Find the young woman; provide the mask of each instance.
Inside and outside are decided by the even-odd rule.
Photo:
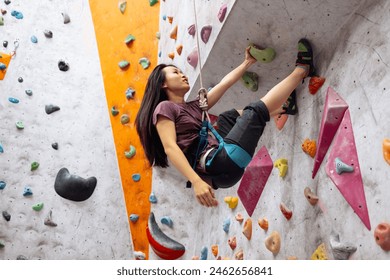
[[[196,198],[201,205],[209,207],[218,205],[213,189],[231,187],[239,181],[244,173],[245,167],[237,165],[229,156],[225,149],[218,149],[219,143],[214,137],[209,136],[207,146],[200,154],[199,158],[195,158],[199,140],[199,134],[202,124],[202,110],[199,106],[199,99],[188,102],[183,98],[190,88],[188,79],[175,65],[159,64],[153,71],[148,79],[144,96],[135,121],[136,127],[147,158],[151,165],[162,167],[168,167],[168,159],[178,171],[192,183]],[[265,126],[270,117],[287,112],[283,106],[296,87],[300,84],[305,77],[314,75],[313,54],[310,44],[306,39],[301,39],[298,43],[298,57],[296,61],[296,66],[292,73],[274,87],[258,101],[251,103],[242,110],[231,109],[218,116],[218,132],[223,138],[225,143],[237,145],[252,157]],[[248,46],[245,53],[245,60],[227,75],[207,93],[208,109],[216,104],[223,95],[256,61],[250,54]],[[210,166],[205,166],[205,162],[211,161]],[[194,161],[196,167],[192,169]]]

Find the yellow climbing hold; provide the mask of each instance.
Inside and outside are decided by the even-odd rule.
[[[274,167],[275,167],[279,169],[279,176],[283,178],[284,178],[287,172],[288,168],[288,163],[287,159],[282,158],[275,160]]]
[[[237,207],[238,203],[238,197],[236,197],[228,196],[224,198],[224,202],[226,202],[228,204],[229,208],[234,209]]]
[[[312,255],[311,258],[311,260],[328,260],[327,252],[326,251],[325,244],[323,243],[321,244],[320,244]]]

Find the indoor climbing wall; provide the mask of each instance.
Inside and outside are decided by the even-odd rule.
[[[0,210],[2,214],[0,221],[0,259],[133,259],[133,248],[113,140],[108,107],[106,102],[99,57],[89,3],[85,0],[53,1],[25,1],[11,0],[0,3],[0,154]],[[119,10],[116,2],[114,7]]]
[[[319,1],[214,1],[198,0],[195,13],[192,2],[179,5],[177,1],[161,2],[159,62],[174,62],[188,75],[192,89],[188,100],[195,98],[200,85],[199,64],[193,64],[194,59],[191,53],[197,40],[190,34],[197,15],[203,82],[203,87],[208,88],[214,85],[243,60],[245,48],[252,43],[261,49],[272,48],[276,54],[271,61],[260,61],[249,69],[250,74],[231,88],[221,100],[210,112],[215,115],[230,108],[242,108],[251,101],[257,100],[292,71],[296,57],[298,40],[304,36],[313,43],[318,78],[312,81],[308,78],[297,88],[296,103],[298,110],[297,115],[288,115],[284,124],[271,118],[259,142],[257,154],[241,181],[231,189],[215,191],[220,206],[211,209],[200,206],[195,200],[192,189],[185,189],[186,180],[173,168],[153,168],[153,190],[158,202],[152,206],[153,218],[151,225],[158,226],[162,233],[155,229],[156,251],[150,251],[150,259],[159,259],[163,254],[157,246],[162,234],[171,238],[170,257],[210,259],[222,258],[241,259],[389,259],[389,223],[390,193],[388,187],[389,175],[389,128],[387,124],[390,78],[388,71],[390,60],[388,49],[390,3],[383,0]],[[218,15],[224,3],[227,7],[227,17],[220,23]],[[211,32],[208,41],[201,38],[202,30],[206,25]],[[180,45],[184,46],[180,55],[174,49]],[[172,37],[177,26],[177,38]],[[244,189],[252,191],[247,197]]]

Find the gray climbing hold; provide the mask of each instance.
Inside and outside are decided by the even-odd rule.
[[[36,43],[34,44],[38,43],[38,41],[37,37],[33,35],[34,36],[30,36],[32,37],[30,38],[32,43]]]
[[[200,260],[207,260],[208,250],[209,249],[205,246],[201,249]]]
[[[39,165],[39,163],[37,162],[32,162],[31,165],[31,171],[33,171],[37,169],[38,169]]]
[[[132,88],[130,87],[126,90],[125,95],[126,93],[126,97],[129,101],[129,99],[133,99],[134,98],[135,90]]]
[[[55,227],[58,225],[52,220],[52,210],[50,210],[47,216],[44,221],[44,225]]]
[[[58,66],[59,70],[65,72],[69,70],[69,66],[65,61],[61,60],[58,62]]]
[[[59,110],[60,110],[60,107],[57,106],[52,104],[47,104],[49,105],[45,105],[45,112],[48,114],[50,114]]]
[[[223,229],[227,234],[229,231],[231,222],[230,218],[226,218],[223,223]]]
[[[337,157],[336,159],[335,157],[335,163],[336,171],[339,175],[345,172],[350,173],[354,171],[354,167],[346,164],[341,159]]]
[[[119,62],[118,65],[122,70],[124,70],[128,68],[130,64],[128,61],[124,60],[123,60]]]
[[[339,235],[334,233],[332,233],[330,239],[330,245],[335,259],[338,260],[348,260],[351,254],[355,252],[358,248],[351,243],[347,243],[341,244],[340,242]]]
[[[41,211],[44,205],[43,203],[36,203],[38,204],[34,204],[32,207],[33,210],[37,211]]]
[[[94,177],[89,177],[87,180],[79,176],[70,174],[67,168],[61,168],[58,173],[56,177],[54,187],[57,194],[66,199],[74,201],[83,201],[89,198],[93,193],[97,183],[97,179]]]
[[[134,35],[130,34],[125,38],[125,41],[124,41],[126,45],[129,45],[130,44],[136,39]]]
[[[63,19],[64,24],[66,24],[70,22],[70,18],[68,14],[66,13],[62,13]]]
[[[150,202],[155,204],[156,202],[157,204],[157,198],[154,193],[155,192],[152,192],[149,197],[149,200]]]
[[[132,178],[134,182],[136,182],[140,181],[141,177],[142,176],[138,173],[136,173],[132,175]]]
[[[138,221],[139,217],[139,215],[135,214],[131,214],[129,218],[131,222],[132,221],[134,223]]]
[[[11,216],[7,211],[3,211],[2,214],[4,218],[7,222],[9,222],[11,218]]]
[[[29,90],[25,90],[26,95],[30,96],[34,95],[33,94],[32,90],[28,89]]]
[[[125,157],[129,159],[135,156],[136,152],[136,150],[134,146],[132,145],[130,145],[130,147],[129,151],[125,151]]]
[[[111,111],[112,116],[115,116],[119,114],[119,110],[117,110],[115,106],[112,106]]]
[[[128,115],[127,114],[123,114],[121,117],[121,119],[120,119],[122,124],[126,124],[129,123],[130,119]]]
[[[147,69],[150,65],[150,62],[147,58],[143,57],[144,58],[140,58],[139,61],[139,62],[143,68],[143,69]]]
[[[170,227],[171,229],[173,226],[173,222],[171,218],[167,216],[163,216],[161,219],[161,223],[166,225]]]
[[[12,103],[16,104],[20,102],[19,101],[17,98],[9,97],[8,100]]]
[[[118,3],[118,6],[121,13],[124,14],[125,10],[126,10],[127,2],[128,1],[122,1]]]
[[[58,150],[58,146],[59,147],[57,142],[53,143],[51,145],[53,149]]]
[[[5,247],[5,245],[3,241],[1,239],[0,241],[0,249]]]
[[[29,196],[33,195],[33,193],[30,187],[28,186],[26,186],[24,187],[23,196]]]
[[[6,187],[6,183],[4,181],[0,181],[0,190],[2,190]]]
[[[17,260],[28,260],[28,258],[22,255],[18,255],[16,259]]]
[[[48,30],[44,30],[44,36],[47,38],[52,38],[53,36],[53,35],[52,31]]]
[[[23,82],[23,78],[21,77],[19,77],[18,80],[19,83],[22,83]]]
[[[16,123],[16,127],[19,129],[24,129],[24,125],[22,121],[17,121]]]
[[[21,12],[14,10],[11,12],[11,15],[18,19],[23,19],[23,14]]]

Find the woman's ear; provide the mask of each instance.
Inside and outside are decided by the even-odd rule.
[[[165,89],[169,87],[167,85],[165,81],[162,85],[162,89]]]

